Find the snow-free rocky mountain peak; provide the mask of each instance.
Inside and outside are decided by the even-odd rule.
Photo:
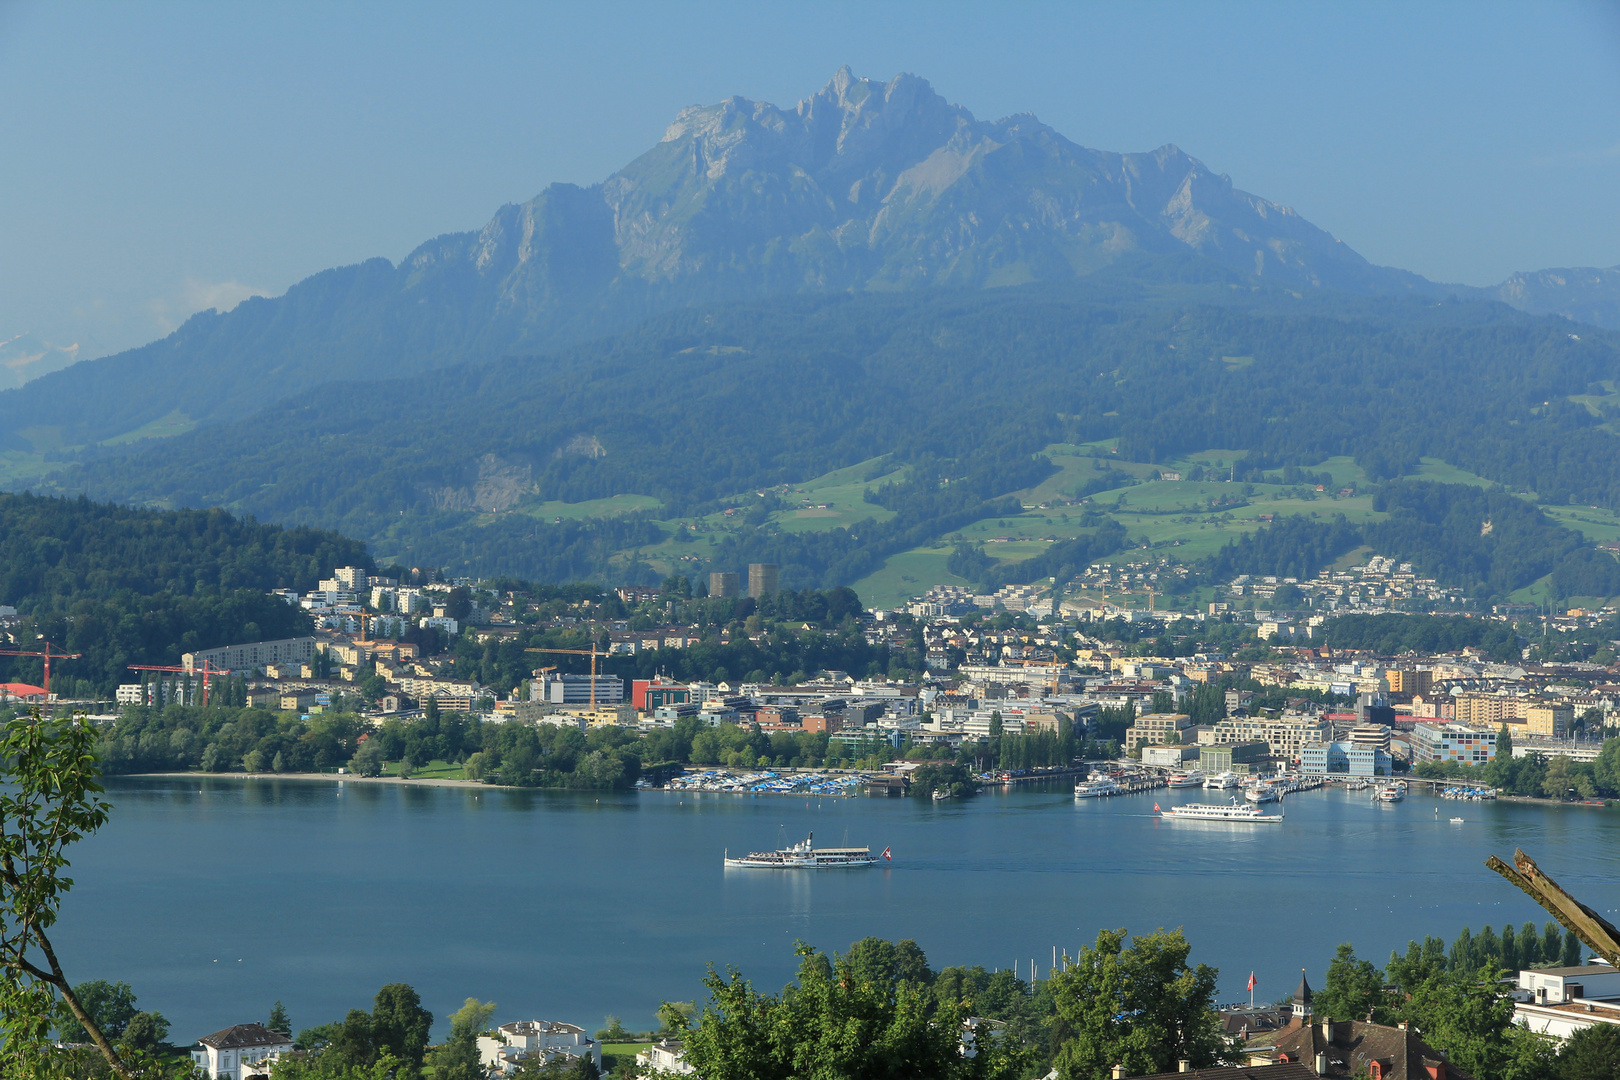
[[[163,341],[50,374],[0,396],[0,449],[38,450],[97,442],[160,421],[163,431],[226,417],[333,379],[373,380],[521,352],[540,352],[627,328],[652,314],[697,304],[833,291],[975,288],[1072,280],[1139,253],[1209,262],[1211,270],[1263,284],[1364,293],[1455,292],[1407,272],[1374,265],[1287,207],[1243,191],[1173,145],[1132,155],[1086,149],[1027,114],[986,122],[944,99],[922,78],[903,74],[885,83],[857,77],[845,67],[822,89],[790,109],[740,98],[682,110],[656,145],[598,185],[553,184],[529,202],[502,207],[482,230],[433,238],[395,266],[380,258],[314,275],[275,299],[249,299],[227,314],[203,312]]]

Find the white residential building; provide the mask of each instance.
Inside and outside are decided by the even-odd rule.
[[[244,1080],[244,1065],[250,1066],[247,1072],[250,1076],[254,1071],[251,1066],[263,1061],[272,1054],[290,1053],[295,1047],[289,1035],[271,1031],[259,1023],[233,1025],[199,1039],[199,1047],[190,1051],[194,1064],[213,1080]]]
[[[696,1070],[685,1060],[682,1042],[668,1040],[661,1040],[636,1055],[637,1064],[644,1075],[670,1074],[681,1075],[691,1074]]]
[[[572,1024],[544,1021],[520,1021],[501,1025],[494,1036],[480,1035],[476,1041],[480,1059],[486,1068],[505,1074],[515,1069],[520,1059],[537,1057],[549,1061],[564,1056],[576,1058],[590,1058],[599,1070],[601,1066],[601,1045],[587,1035],[584,1029]]]

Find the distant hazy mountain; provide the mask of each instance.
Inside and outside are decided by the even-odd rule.
[[[966,288],[1068,280],[1136,254],[1190,256],[1252,279],[1293,288],[1375,293],[1442,290],[1414,273],[1375,266],[1286,207],[1246,193],[1172,145],[1139,155],[1083,149],[1027,114],[987,123],[943,99],[921,78],[903,75],[883,85],[845,71],[792,110],[738,98],[682,111],[659,144],[597,186],[553,185],[526,204],[503,207],[480,232],[445,235],[423,245],[396,267],[380,259],[315,275],[275,299],[249,299],[228,314],[202,313],[163,341],[71,368],[0,396],[0,447],[70,446],[98,441],[167,417],[168,424],[222,419],[328,380],[390,377],[518,351],[532,352],[626,328],[649,315],[698,303],[810,292]]]
[[[1605,269],[1589,268],[1563,268],[1517,273],[1495,289],[1487,290],[1488,294],[1522,310],[1538,314],[1556,314],[1574,320],[1612,329],[1620,329],[1620,266]]]
[[[33,334],[23,334],[0,342],[0,389],[19,387],[33,379],[70,366],[79,359],[79,345],[59,346],[44,340]]]

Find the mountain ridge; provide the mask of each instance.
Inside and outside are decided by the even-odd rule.
[[[311,275],[277,298],[251,298],[228,313],[201,312],[169,337],[114,356],[77,364],[0,395],[0,449],[29,451],[88,445],[126,434],[179,411],[195,423],[222,420],[328,381],[404,375],[516,353],[538,354],[628,329],[647,317],[691,305],[820,292],[977,288],[1074,280],[1135,255],[1191,255],[1232,273],[1285,288],[1442,296],[1458,292],[1408,272],[1374,265],[1282,204],[1251,195],[1172,145],[1137,155],[1084,149],[1026,113],[986,122],[939,96],[925,79],[905,74],[881,84],[844,70],[790,110],[738,97],[682,110],[657,144],[597,185],[552,184],[527,202],[502,206],[482,229],[428,239],[398,264],[377,258]]]

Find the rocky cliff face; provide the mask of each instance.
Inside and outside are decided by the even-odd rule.
[[[1537,314],[1557,314],[1576,321],[1613,329],[1620,329],[1620,266],[1605,268],[1568,268],[1516,273],[1500,286],[1486,292],[1516,308]]]

